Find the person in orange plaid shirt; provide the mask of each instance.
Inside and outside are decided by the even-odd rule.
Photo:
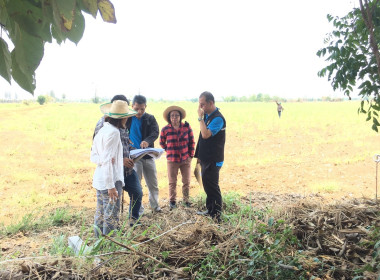
[[[169,186],[169,199],[170,203],[169,205],[170,209],[176,208],[177,193],[176,189],[178,173],[179,169],[182,176],[182,192],[184,205],[188,207],[190,206],[189,195],[191,172],[191,161],[194,156],[195,144],[193,132],[189,123],[181,121],[186,118],[186,111],[182,108],[178,106],[170,106],[164,111],[163,116],[168,123],[169,124],[162,128],[160,136],[160,145],[166,151]]]

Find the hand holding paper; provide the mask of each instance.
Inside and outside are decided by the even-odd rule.
[[[159,148],[147,148],[143,149],[138,149],[132,150],[130,151],[130,155],[131,159],[135,162],[142,158],[143,156],[148,155],[156,159],[160,158],[160,157],[164,152],[166,150]]]

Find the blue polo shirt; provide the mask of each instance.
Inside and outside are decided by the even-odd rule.
[[[130,129],[130,136],[129,134],[130,139],[133,143],[133,147],[134,147],[138,149],[142,148],[140,146],[142,139],[142,121],[141,117],[139,120],[136,116],[132,116],[132,121]]]

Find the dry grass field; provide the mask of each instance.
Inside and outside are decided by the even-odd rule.
[[[324,197],[326,201],[351,197],[364,197],[375,198],[375,163],[373,159],[374,154],[380,153],[379,135],[372,131],[364,116],[357,114],[358,102],[342,102],[340,103],[285,103],[282,119],[278,119],[275,103],[217,103],[227,120],[227,138],[225,163],[221,171],[220,185],[223,192],[236,192],[240,194],[259,192],[277,194],[292,193],[304,195],[315,194]],[[0,223],[6,225],[18,221],[27,213],[42,213],[54,208],[62,206],[95,208],[95,192],[91,185],[92,175],[95,167],[89,160],[93,129],[100,116],[99,104],[65,104],[49,104],[41,106],[37,104],[0,104],[0,201],[2,208],[0,215]],[[168,193],[165,156],[157,160],[160,194],[162,206],[166,206]],[[196,115],[197,103],[181,102],[188,115],[186,119],[192,127],[198,139],[199,129]],[[161,128],[165,125],[162,115],[163,110],[173,103],[150,103],[146,111],[155,115]],[[197,196],[202,192],[194,177],[191,186],[191,196]],[[144,185],[144,203],[147,207],[147,189]],[[253,203],[257,202],[252,195]]]
[[[285,103],[282,119],[278,118],[275,103],[217,103],[227,120],[227,137],[225,162],[221,172],[220,184],[224,198],[222,223],[217,225],[209,219],[194,214],[204,206],[204,194],[194,177],[191,184],[191,195],[194,199],[194,206],[169,211],[165,156],[158,159],[157,164],[162,213],[156,214],[146,210],[141,219],[142,227],[129,227],[126,210],[122,215],[120,229],[112,235],[117,240],[111,240],[107,237],[94,238],[92,223],[95,204],[95,191],[91,185],[95,166],[89,161],[93,130],[101,114],[96,104],[0,104],[0,201],[2,208],[0,214],[0,279],[69,279],[301,279],[355,279],[379,279],[380,237],[379,205],[375,204],[376,166],[372,156],[380,152],[379,135],[372,131],[364,116],[357,114],[358,102],[335,103]],[[68,237],[78,234],[91,248],[91,256],[77,256],[68,245]],[[197,103],[180,102],[187,112],[187,118],[198,139]],[[155,115],[161,128],[165,125],[162,115],[163,110],[172,103],[148,103],[148,112]],[[149,209],[147,189],[143,181],[145,207]]]

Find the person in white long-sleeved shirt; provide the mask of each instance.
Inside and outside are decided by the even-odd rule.
[[[112,103],[103,104],[101,107],[102,112],[105,113],[106,117],[104,125],[99,131],[94,138],[90,158],[97,166],[93,178],[93,186],[97,191],[97,207],[95,215],[95,233],[98,238],[100,234],[106,235],[117,227],[119,219],[120,200],[124,184],[123,163],[123,149],[120,137],[119,127],[125,127],[127,118],[136,114],[136,112],[129,109],[127,102],[121,100],[117,100]]]

